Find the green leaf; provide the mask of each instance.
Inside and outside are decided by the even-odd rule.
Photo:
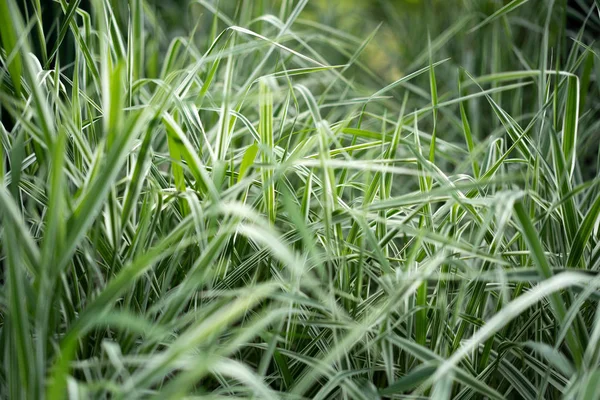
[[[22,51],[19,45],[18,35],[21,33],[18,27],[22,24],[20,14],[14,0],[5,0],[0,3],[0,37],[2,40],[2,45],[7,54],[8,60],[8,69],[17,94],[21,94],[21,83],[23,68],[21,57]]]
[[[575,161],[579,115],[579,102],[580,98],[579,79],[577,76],[569,76],[567,80],[567,95],[563,122],[562,143],[562,149],[565,160],[567,164],[568,171],[568,175],[572,176],[576,163],[576,159]]]
[[[391,385],[384,389],[380,390],[380,395],[389,395],[405,393],[416,388],[435,372],[437,366],[433,365],[423,364],[401,378],[391,384]]]
[[[249,146],[244,153],[244,155],[238,171],[238,182],[242,180],[245,176],[248,170],[254,165],[255,159],[259,149],[258,143],[254,143]]]
[[[272,165],[274,164],[273,152],[274,148],[273,125],[273,97],[270,89],[267,83],[262,79],[259,84],[260,89],[259,102],[260,111],[259,122],[259,132],[261,140],[261,159],[264,166],[261,171],[264,196],[264,201],[268,217],[273,225],[276,219],[276,209],[275,184],[273,177]]]
[[[598,196],[590,208],[583,220],[574,238],[571,246],[566,264],[567,266],[578,267],[582,260],[584,251],[590,240],[595,225],[600,215],[600,196]]]

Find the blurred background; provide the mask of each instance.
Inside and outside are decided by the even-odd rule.
[[[582,112],[586,106],[586,99],[598,97],[596,77],[600,76],[600,63],[591,51],[581,60],[583,46],[596,46],[595,42],[600,35],[600,18],[592,0],[532,0],[518,1],[514,10],[489,24],[485,20],[503,8],[516,3],[507,0],[180,0],[145,0],[146,51],[144,75],[149,78],[158,77],[164,65],[164,56],[177,37],[190,41],[201,51],[206,51],[218,33],[234,24],[273,37],[278,34],[277,21],[285,21],[300,4],[302,10],[291,30],[294,35],[283,43],[294,46],[304,54],[308,47],[328,65],[352,65],[343,73],[356,88],[362,88],[363,95],[367,95],[410,73],[427,66],[430,61],[449,60],[436,68],[438,92],[452,96],[456,95],[461,68],[475,78],[500,72],[552,68],[558,63],[569,66],[571,72],[591,77],[581,86]],[[21,0],[21,10],[28,21],[35,17],[42,19],[46,35],[46,49],[52,49],[59,34],[58,29],[65,17],[65,1]],[[387,93],[398,109],[407,90],[411,93],[409,107],[414,109],[429,103],[429,77],[425,74]],[[519,90],[510,95],[494,94],[494,100],[514,115],[530,115],[538,105],[536,89]],[[469,110],[474,137],[488,137],[500,124],[489,109],[478,109],[474,103]],[[74,37],[67,33],[59,49],[59,58],[63,71],[69,76],[69,65],[74,59]],[[129,13],[129,1],[105,0],[111,3],[123,32],[127,32]],[[582,157],[595,165],[598,146],[594,136],[583,136]],[[581,124],[595,124],[600,115],[597,101],[582,114]],[[46,58],[36,35],[34,31],[30,37],[39,59]],[[94,0],[73,0],[81,9],[89,11]],[[441,115],[438,128],[458,122]],[[548,44],[548,55],[539,50],[545,39]],[[182,69],[188,61],[184,57],[178,60]],[[2,118],[6,127],[11,125],[4,112]],[[543,36],[547,26],[548,37]],[[250,62],[246,68],[255,68]]]
[[[469,28],[511,1],[503,0],[309,0],[300,17],[296,30],[311,26],[328,27],[348,34],[343,38],[333,34],[328,38],[340,52],[331,54],[332,43],[312,43],[317,51],[320,47],[328,51],[328,61],[332,64],[347,62],[348,54],[369,35],[377,31],[373,41],[364,51],[360,61],[384,81],[397,79],[408,71],[428,61],[428,37],[432,40],[432,49],[437,58],[452,57],[452,64],[462,66],[477,74],[493,72],[494,68],[509,67],[520,68],[522,64],[535,65],[540,61],[528,59],[526,55],[538,53],[521,46],[527,44],[535,46],[540,43],[528,39],[533,35],[540,35],[548,6],[552,2],[550,47],[561,45],[563,58],[568,53],[569,37],[575,37],[588,17],[585,34],[593,39],[600,35],[600,19],[596,13],[586,15],[596,0],[527,0],[512,17],[510,25],[490,25],[488,29],[470,35]],[[292,0],[146,0],[146,7],[153,10],[156,17],[155,30],[150,32],[161,43],[168,42],[160,39],[187,36],[194,30],[197,39],[210,32],[215,11],[219,10],[222,29],[227,28],[226,20],[249,28],[256,16],[270,13],[281,17],[282,6],[290,11],[299,1]],[[49,37],[56,39],[56,28],[65,17],[59,1],[47,1],[42,4],[44,26],[54,34]],[[109,0],[120,15],[115,16],[125,27],[128,17],[128,1]],[[24,15],[32,15],[39,0],[23,0],[21,4]],[[92,0],[80,0],[79,7],[89,10]],[[69,60],[68,46],[62,46],[63,60]],[[566,20],[567,32],[555,28],[563,26]],[[478,70],[469,69],[475,65],[479,66]],[[324,39],[315,35],[315,41]],[[482,56],[490,62],[481,62]]]

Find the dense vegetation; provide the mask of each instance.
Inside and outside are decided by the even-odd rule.
[[[600,389],[600,242],[598,232],[600,209],[600,91],[599,2],[458,0],[324,2],[303,0],[199,0],[184,2],[138,0],[50,1],[0,0],[0,161],[0,397],[14,399],[156,398],[355,399],[397,398],[474,399],[595,399]]]

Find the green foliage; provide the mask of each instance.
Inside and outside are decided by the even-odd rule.
[[[0,101],[2,112],[0,135],[0,399],[149,398],[371,399],[384,398],[592,399],[597,394],[600,371],[600,240],[599,141],[600,50],[589,30],[600,25],[597,4],[573,32],[566,17],[578,14],[562,1],[386,1],[326,2],[291,0],[157,2],[146,0],[57,1],[53,10],[61,11],[50,30],[43,21],[45,2],[0,1]]]

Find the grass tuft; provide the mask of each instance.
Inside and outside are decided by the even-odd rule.
[[[268,399],[475,399],[592,399],[596,396],[600,374],[600,190],[599,181],[600,49],[595,41],[600,23],[599,4],[557,2],[397,1],[350,1],[354,8],[317,0],[73,1],[1,0],[0,15],[0,398],[21,399],[253,398]]]

